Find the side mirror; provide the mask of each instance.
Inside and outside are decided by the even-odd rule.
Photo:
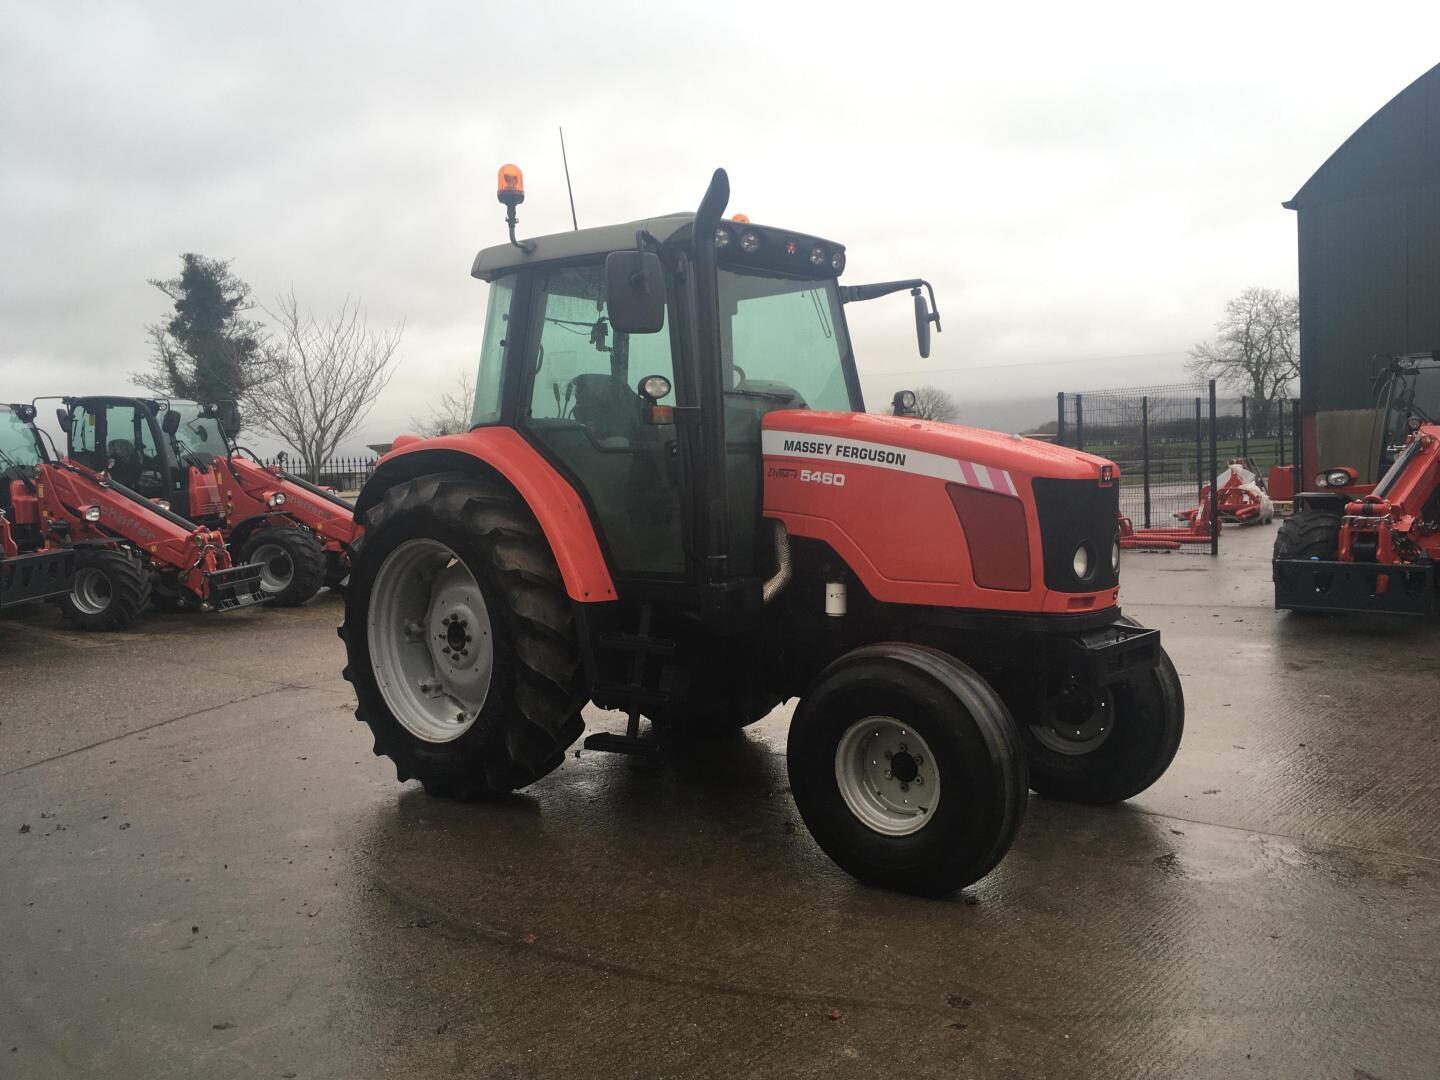
[[[606,301],[610,323],[617,333],[657,333],[664,327],[666,299],[662,265],[659,256],[653,252],[631,251],[611,252],[606,259]]]
[[[181,421],[181,417],[179,413],[173,410],[167,410],[162,420],[161,425],[163,432],[168,436],[173,437],[179,429]]]
[[[68,409],[62,406],[56,408],[56,416],[61,430],[68,436],[71,428],[71,415]]]
[[[931,341],[930,328],[932,317],[925,299],[918,287],[911,290],[914,302],[916,330],[920,358],[928,358],[930,353],[930,345]]]

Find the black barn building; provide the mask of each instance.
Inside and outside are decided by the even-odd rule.
[[[1377,460],[1372,438],[1370,381],[1374,354],[1440,350],[1440,68],[1438,64],[1407,87],[1356,131],[1284,205],[1298,214],[1301,343],[1301,389],[1307,479],[1320,467],[1350,463],[1365,476]]]

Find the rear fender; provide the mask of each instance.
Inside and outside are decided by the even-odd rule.
[[[478,476],[499,477],[511,486],[534,514],[557,562],[568,596],[577,602],[591,603],[618,599],[615,587],[586,507],[572,486],[512,428],[479,428],[463,434],[410,442],[383,457],[360,493],[354,514],[358,523],[394,484],[427,474],[456,471]]]

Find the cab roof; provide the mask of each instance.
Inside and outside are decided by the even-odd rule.
[[[534,249],[527,253],[517,246],[507,243],[485,248],[475,258],[471,272],[473,277],[489,282],[503,273],[531,264],[604,255],[614,251],[634,249],[638,230],[644,229],[662,244],[669,242],[693,224],[695,214],[688,212],[665,215],[624,223],[546,235],[527,239]]]

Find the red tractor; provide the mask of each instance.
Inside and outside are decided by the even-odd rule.
[[[238,560],[262,565],[261,587],[276,606],[295,606],[310,600],[324,585],[339,586],[349,572],[349,552],[357,531],[352,504],[277,466],[268,467],[234,442],[239,420],[235,406],[112,396],[65,397],[60,415],[71,459],[107,470],[140,494],[182,511],[185,517],[221,531]]]
[[[1295,495],[1295,513],[1281,525],[1274,548],[1273,572],[1276,609],[1328,612],[1371,612],[1424,615],[1440,614],[1440,583],[1435,568],[1440,559],[1440,389],[1440,354],[1432,352],[1380,358],[1385,362],[1377,377],[1379,396],[1375,420],[1381,477],[1374,483],[1360,481],[1356,468],[1345,466],[1326,469],[1316,477],[1316,490]]]
[[[471,274],[491,285],[471,431],[462,435],[398,441],[360,493],[356,513],[365,530],[355,547],[342,630],[358,712],[402,780],[417,778],[432,795],[474,800],[529,785],[556,768],[581,732],[586,701],[628,714],[626,734],[590,734],[587,749],[641,753],[655,744],[639,732],[640,716],[681,736],[734,731],[798,695],[786,753],[797,809],[822,849],[862,881],[923,893],[943,893],[978,880],[999,862],[1015,837],[1031,788],[1049,797],[1101,804],[1126,799],[1154,784],[1175,757],[1184,723],[1181,686],[1155,632],[1124,618],[1119,610],[1118,471],[1112,462],[1068,448],[912,418],[913,393],[896,394],[894,416],[866,414],[844,307],[905,290],[912,296],[922,357],[940,317],[921,279],[842,287],[846,248],[813,235],[723,217],[729,180],[717,170],[697,212],[518,241],[514,208],[524,195],[518,168],[500,170],[511,243],[480,251]]]
[[[220,533],[184,519],[130,489],[109,475],[68,460],[52,460],[34,423],[34,406],[15,403],[0,410],[0,422],[8,427],[12,449],[6,451],[7,483],[0,495],[11,528],[38,546],[73,548],[74,577],[61,606],[68,622],[83,630],[119,630],[142,616],[154,588],[178,599],[176,604],[224,611],[264,601],[258,565],[233,566]]]

